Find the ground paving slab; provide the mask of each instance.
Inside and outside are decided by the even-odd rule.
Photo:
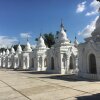
[[[100,83],[99,81],[84,79],[79,77],[75,75],[61,75],[53,74],[42,72],[24,71],[14,71],[10,69],[0,69],[0,100],[100,100]]]

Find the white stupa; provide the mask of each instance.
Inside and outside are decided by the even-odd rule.
[[[35,47],[40,48],[46,48],[46,45],[45,45],[43,37],[40,35],[40,37],[38,39],[37,46]]]
[[[1,51],[0,56],[2,56],[2,52]]]
[[[62,43],[66,42],[69,43],[70,42],[67,37],[67,35],[64,29],[64,26],[61,20],[61,23],[60,28],[61,28],[59,33],[58,36],[58,41]]]
[[[14,54],[15,52],[15,51],[12,45],[11,50],[11,54]]]
[[[22,52],[22,48],[20,44],[19,44],[17,48],[17,53],[21,53]]]
[[[6,50],[6,55],[9,55],[10,51],[9,53],[9,49]]]
[[[6,54],[4,50],[2,54],[4,56]]]
[[[27,38],[27,43],[25,47],[24,51],[31,52],[32,50],[31,46]]]
[[[77,47],[79,43],[76,37],[75,36],[74,46]]]
[[[93,36],[90,37],[86,39],[89,39],[85,41],[87,42],[79,44],[78,48],[79,48],[78,50],[79,54],[78,52],[79,56],[78,54],[79,64],[79,74],[81,77],[88,78],[96,80],[98,80],[96,79],[100,80],[100,69],[99,71],[100,67],[100,15],[99,15],[95,25],[95,30],[93,31],[91,35]]]
[[[100,7],[99,9],[99,15],[95,25],[95,29],[92,33],[92,35],[94,38],[99,37],[100,37]]]

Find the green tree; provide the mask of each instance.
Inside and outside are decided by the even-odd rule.
[[[55,44],[55,38],[53,34],[51,33],[47,34],[46,32],[43,36],[46,46],[50,48],[51,46]]]
[[[0,52],[6,51],[6,49],[4,48],[0,48]]]
[[[7,49],[8,48],[0,48],[0,52],[6,51]],[[18,44],[14,45],[13,46],[14,50],[16,51],[18,46]],[[22,44],[21,46],[23,51],[25,47],[25,45]],[[10,52],[11,50],[11,48],[9,48]]]
[[[14,45],[13,47],[15,50],[16,52],[18,45]],[[22,45],[21,43],[22,50],[24,50],[25,46],[26,45]]]
[[[13,47],[16,52],[18,45],[14,45]]]
[[[51,33],[46,33],[42,35],[44,39],[44,41],[47,47],[49,47],[50,48],[53,44],[54,46],[55,40],[55,38],[53,34]],[[36,38],[35,41],[38,41],[38,38]]]

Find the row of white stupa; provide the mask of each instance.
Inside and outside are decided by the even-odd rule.
[[[5,53],[5,51],[4,50],[1,54],[0,52],[0,67],[5,68],[23,69],[32,69],[37,71],[52,70],[53,70],[54,73],[64,73],[69,69],[70,64],[73,65],[73,69],[76,68],[76,64],[78,66],[76,63],[79,61],[76,61],[78,53],[78,51],[76,47],[78,44],[76,37],[74,43],[70,43],[70,41],[67,37],[67,35],[65,31],[64,32],[64,27],[62,23],[61,24],[61,28],[59,33],[55,41],[57,42],[51,48],[47,48],[44,42],[44,40],[42,36],[40,36],[37,42],[36,48],[32,49],[30,44],[28,40],[23,52],[20,44],[18,46],[16,52],[12,46],[10,52],[8,48]],[[74,59],[73,60],[71,63],[70,59],[71,60],[70,58]],[[74,64],[71,64],[72,63]]]
[[[18,46],[16,52],[13,47],[12,45],[11,49],[10,51],[7,47],[7,50],[0,53],[0,59],[1,57],[0,62],[0,66],[3,68],[15,68],[15,69],[20,67],[21,65],[21,63],[19,67],[19,62],[22,62],[23,60],[23,59],[22,55],[25,54],[29,54],[33,52],[32,48],[29,42],[28,40],[27,43],[23,51],[22,48],[20,44]],[[47,48],[46,47],[44,43],[44,41],[41,35],[37,44],[36,48],[40,46]],[[23,67],[21,68],[24,69],[29,69],[30,66],[29,65],[25,68],[24,67],[22,64]],[[26,55],[27,57],[25,58],[28,58],[28,55]],[[39,43],[40,41],[40,45]],[[27,62],[26,60],[25,62]]]

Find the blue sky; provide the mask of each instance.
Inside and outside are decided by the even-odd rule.
[[[19,40],[22,43],[26,43],[25,34],[28,33],[29,33],[30,38],[29,39],[31,44],[35,44],[35,43],[34,39],[38,37],[40,33],[45,33],[52,32],[55,34],[56,31],[59,31],[60,27],[61,19],[63,19],[63,21],[66,31],[67,29],[67,34],[70,40],[73,41],[74,41],[75,34],[77,37],[79,42],[83,42],[83,39],[91,34],[89,32],[88,29],[88,24],[90,29],[92,25],[92,31],[94,27],[93,25],[97,19],[97,10],[100,5],[96,0],[0,0],[0,40],[1,44],[0,45],[11,45],[15,40],[17,44]]]

